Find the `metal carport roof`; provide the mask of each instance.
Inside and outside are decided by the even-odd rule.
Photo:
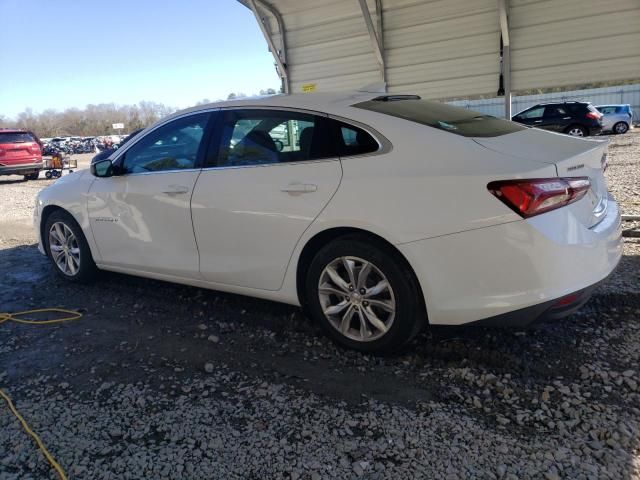
[[[496,94],[503,81],[507,99],[514,90],[575,85],[587,82],[640,79],[640,0],[323,0],[238,0],[254,12],[276,61],[286,91],[295,92],[306,90],[350,90],[376,82],[386,82],[387,91],[419,94],[426,98],[439,99]]]
[[[570,86],[589,82],[640,79],[640,0],[296,0],[238,0],[253,11],[274,55],[285,91],[298,92],[305,90],[353,90],[368,84],[385,81],[389,93],[415,93],[431,99],[444,99],[494,94],[503,88],[509,101],[511,91],[535,88]]]

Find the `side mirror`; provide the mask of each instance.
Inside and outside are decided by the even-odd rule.
[[[91,163],[90,169],[92,174],[97,177],[110,177],[114,175],[114,169],[111,160],[105,159],[92,164]]]

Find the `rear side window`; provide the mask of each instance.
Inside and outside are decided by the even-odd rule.
[[[336,145],[330,139],[327,119],[316,115],[299,112],[256,109],[239,109],[224,111],[219,151],[217,162],[218,166],[247,166],[305,161],[338,156]]]
[[[477,112],[441,103],[424,100],[414,97],[409,98],[395,97],[382,97],[353,105],[354,107],[389,115],[418,123],[466,137],[494,137],[520,131],[526,128],[515,123]]]
[[[360,155],[376,152],[380,147],[377,141],[368,133],[364,130],[360,128],[342,123],[338,124],[339,129],[338,142],[340,157]]]
[[[13,133],[7,132],[0,132],[0,143],[18,143],[35,142],[34,137],[30,133],[26,132],[17,132]]]

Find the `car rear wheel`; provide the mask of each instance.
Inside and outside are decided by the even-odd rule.
[[[24,175],[24,180],[37,180],[39,177],[39,171]]]
[[[565,133],[571,136],[583,137],[588,136],[588,132],[586,128],[582,126],[578,125],[570,125],[565,131]]]
[[[80,227],[70,214],[63,211],[55,211],[47,218],[43,234],[46,251],[57,273],[66,280],[82,283],[92,282],[97,273],[97,268],[94,262],[86,239]]]
[[[619,122],[614,125],[613,129],[614,133],[619,134],[623,134],[627,132],[629,128],[628,124],[624,122]]]
[[[328,336],[342,346],[368,353],[387,353],[398,350],[405,345],[418,333],[425,322],[425,315],[421,300],[421,293],[413,274],[396,252],[391,251],[361,236],[350,236],[335,240],[320,250],[313,259],[307,273],[305,285],[305,298],[309,311]]]

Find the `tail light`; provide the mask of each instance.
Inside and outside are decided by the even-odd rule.
[[[34,142],[28,147],[29,152],[33,154],[39,155],[41,154],[41,150],[39,145],[38,144]]]
[[[532,179],[495,181],[488,184],[487,189],[506,205],[524,218],[528,218],[543,213],[568,205],[581,199],[588,191],[590,187],[590,181],[588,177],[573,177],[567,178]]]
[[[597,120],[599,120],[603,115],[599,113],[590,111],[586,114],[586,118]]]

